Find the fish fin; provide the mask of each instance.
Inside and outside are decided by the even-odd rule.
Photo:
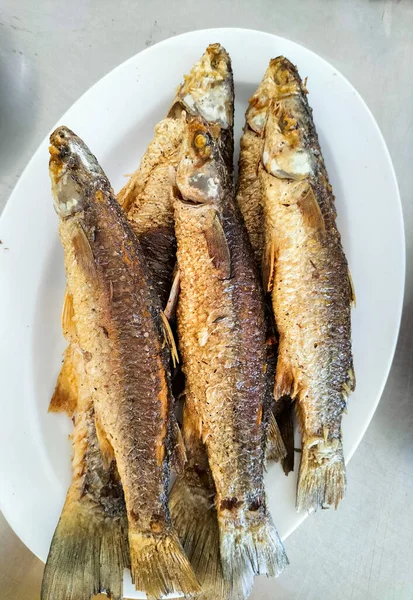
[[[286,451],[286,453],[282,460],[282,465],[285,475],[294,470],[294,459],[295,455],[294,446],[294,403],[290,398],[286,398],[286,401],[282,409],[278,411],[275,417],[283,440]]]
[[[63,363],[56,384],[54,392],[49,405],[48,412],[66,412],[69,417],[72,418],[76,410],[78,395],[78,386],[76,374],[72,360],[72,349],[70,345],[65,351]]]
[[[298,386],[293,369],[283,356],[282,352],[280,351],[277,363],[275,380],[274,391],[274,398],[277,402],[281,397],[286,395],[295,398],[298,392]]]
[[[215,212],[211,221],[205,228],[203,232],[206,240],[209,255],[215,268],[218,270],[220,279],[228,279],[231,275],[231,262],[230,253],[226,237],[218,214]]]
[[[311,185],[308,185],[300,198],[297,202],[297,204],[302,214],[304,222],[309,226],[323,233],[325,232],[325,222],[319,205]]]
[[[76,329],[74,321],[74,317],[73,296],[66,288],[63,305],[61,320],[63,333],[65,338],[73,340],[76,336]]]
[[[96,506],[84,496],[74,502],[67,499],[52,540],[44,572],[41,591],[41,600],[89,600],[93,596],[103,591],[114,600],[123,600],[123,570],[130,567],[128,542],[126,510],[124,517],[120,516],[116,518],[109,517],[103,510]]]
[[[349,370],[348,372],[348,376],[347,385],[351,392],[355,392],[354,391],[356,387],[356,379],[354,370],[354,366],[352,365]]]
[[[177,265],[176,265],[174,270],[173,279],[170,292],[164,311],[165,316],[170,322],[175,316],[178,300],[180,288],[180,278],[179,269]]]
[[[114,451],[112,445],[107,436],[102,423],[97,412],[95,410],[95,423],[96,435],[98,440],[99,446],[101,452],[103,464],[106,469],[109,468],[110,464],[115,460],[115,456]]]
[[[303,436],[302,449],[297,491],[297,511],[304,510],[314,512],[319,508],[330,506],[336,508],[344,496],[346,487],[346,472],[341,439],[333,439],[325,440],[323,436],[310,438]]]
[[[73,247],[76,260],[84,271],[86,275],[92,279],[96,277],[96,267],[93,252],[85,232],[82,226],[79,223],[76,227],[76,231],[72,238]]]
[[[203,483],[201,476],[196,474],[192,468],[191,477],[187,477],[186,473],[177,479],[171,491],[169,503],[172,522],[177,532],[186,555],[202,588],[201,596],[197,596],[198,599],[213,600],[226,600],[230,598],[231,582],[224,580],[220,561],[219,538],[219,532],[216,509],[214,503],[215,488]]]
[[[167,533],[161,533],[134,531],[129,528],[129,539],[131,559],[131,570],[132,580],[137,590],[145,591],[148,598],[156,599],[171,593],[181,593],[185,595],[200,593],[200,587],[175,531],[171,530]]]
[[[286,456],[286,450],[280,430],[276,420],[273,413],[270,412],[267,436],[267,440],[266,455],[267,460],[271,460],[278,461],[282,459]]]
[[[263,257],[262,272],[263,288],[265,292],[271,292],[273,287],[274,276],[275,270],[275,240],[271,239],[265,246],[264,254]]]
[[[173,365],[174,369],[179,363],[179,356],[174,336],[168,319],[163,311],[160,311],[163,326],[164,334],[165,341],[170,349]]]
[[[239,599],[247,599],[251,591],[255,575],[262,574],[276,577],[287,567],[288,561],[283,545],[268,513],[261,510],[247,510],[243,508],[217,510],[220,533],[220,545],[221,561],[224,578],[233,582],[234,588],[234,596]]]
[[[355,309],[356,307],[356,296],[355,291],[354,284],[350,270],[348,269],[348,276],[350,291],[350,298],[351,304]]]
[[[179,474],[183,472],[184,466],[187,460],[186,451],[184,442],[180,428],[178,422],[174,419],[173,428],[173,434],[174,448],[173,446],[171,461],[172,459],[172,467],[175,473]]]

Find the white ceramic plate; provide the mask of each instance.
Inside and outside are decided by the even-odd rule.
[[[302,77],[308,76],[309,99],[337,202],[338,224],[354,281],[358,306],[353,312],[353,346],[358,390],[351,396],[348,414],[343,421],[345,455],[348,461],[360,442],[378,403],[390,368],[397,338],[403,297],[405,265],[404,233],[400,199],[392,163],[380,131],[364,102],[347,80],[332,66],[310,51],[290,41],[262,32],[237,29],[213,29],[189,33],[169,39],[138,54],[115,69],[85,93],[59,121],[81,136],[97,156],[116,191],[125,183],[124,174],[134,171],[152,135],[154,125],[164,117],[176,87],[209,43],[221,42],[231,54],[234,73],[236,97],[235,139],[239,139],[247,102],[263,75],[270,58],[282,54],[298,65]],[[45,560],[70,480],[70,422],[65,416],[46,413],[61,362],[61,354],[65,346],[60,327],[60,316],[65,282],[62,252],[58,238],[57,219],[53,209],[48,172],[48,141],[47,137],[31,160],[10,198],[0,223],[0,338],[2,389],[0,411],[2,431],[0,438],[0,507],[15,532],[40,559]],[[294,510],[296,474],[285,477],[279,465],[271,465],[266,478],[271,511],[281,536],[285,539],[304,518]],[[139,597],[126,576],[124,593],[128,597]]]

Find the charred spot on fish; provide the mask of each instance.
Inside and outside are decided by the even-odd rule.
[[[62,146],[60,149],[59,154],[59,158],[62,159],[66,158],[70,154],[70,150],[68,146]]]
[[[152,516],[150,524],[150,528],[152,532],[159,533],[163,530],[165,521],[163,516],[155,513]]]
[[[248,510],[252,512],[258,511],[261,508],[262,504],[262,500],[261,498],[257,498],[250,503],[248,507]]]
[[[102,331],[106,338],[109,338],[109,333],[106,327],[105,326],[101,326]]]
[[[242,506],[243,502],[234,497],[230,498],[226,498],[220,502],[220,509],[223,510],[227,510],[231,511],[236,509]]]

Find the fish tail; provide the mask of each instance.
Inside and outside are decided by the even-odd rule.
[[[313,512],[320,508],[333,506],[335,509],[344,496],[346,487],[346,472],[344,460],[342,443],[340,439],[326,439],[322,437],[309,437],[303,436],[302,453],[297,492],[297,510],[305,510]]]
[[[289,397],[275,416],[285,448],[285,454],[281,462],[285,475],[294,470],[294,403]]]
[[[200,593],[200,587],[195,575],[180,543],[178,536],[174,530],[155,532],[142,532],[129,530],[129,538],[131,562],[131,570],[132,580],[135,585],[136,589],[145,591],[147,598],[156,599],[171,593],[180,593],[184,595]]]
[[[172,521],[181,541],[184,550],[190,561],[195,574],[202,588],[202,594],[197,599],[224,600],[229,599],[231,586],[229,581],[224,580],[221,565],[219,543],[219,532],[216,508],[214,502],[214,490],[207,484],[203,486],[201,480],[198,485],[193,485],[193,475],[189,479],[185,473],[175,483],[172,489],[169,502]]]
[[[114,600],[121,600],[123,596],[123,570],[129,567],[129,554],[126,516],[109,517],[86,497],[72,501],[67,499],[53,537],[44,572],[41,591],[41,600],[90,600],[91,597],[104,591]]]
[[[284,459],[287,453],[281,431],[277,422],[272,412],[270,412],[267,435],[266,458],[268,460],[273,460],[277,462]]]
[[[289,562],[282,543],[269,514],[262,510],[224,509],[219,512],[220,544],[222,567],[225,579],[232,581],[234,586],[233,597],[240,600],[248,598],[251,592],[255,575],[264,574],[276,577],[285,569]]]

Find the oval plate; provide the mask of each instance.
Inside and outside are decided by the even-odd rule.
[[[405,272],[404,228],[398,188],[389,153],[374,118],[357,92],[336,69],[314,53],[290,41],[259,31],[236,29],[212,29],[184,34],[164,41],[136,55],[112,71],[85,93],[59,120],[83,138],[97,157],[116,190],[123,186],[126,174],[134,171],[153,134],[154,125],[164,117],[178,85],[209,43],[219,42],[226,47],[232,58],[236,96],[235,139],[239,140],[248,100],[261,80],[270,58],[283,54],[298,66],[301,76],[308,77],[309,98],[327,167],[336,197],[339,227],[356,289],[357,307],[353,312],[353,342],[357,389],[350,399],[348,414],[343,420],[345,457],[348,461],[359,444],[376,408],[390,369],[400,324]],[[0,249],[1,397],[0,478],[1,482],[0,507],[14,531],[41,560],[45,561],[70,481],[70,421],[65,416],[47,413],[65,345],[60,328],[60,316],[65,284],[63,254],[59,240],[48,175],[48,141],[46,137],[31,160],[10,197],[0,223]],[[296,473],[286,478],[279,465],[271,464],[266,477],[270,509],[280,534],[285,539],[306,517],[295,512]],[[130,577],[125,576],[125,595],[130,598],[144,597],[133,590]]]

